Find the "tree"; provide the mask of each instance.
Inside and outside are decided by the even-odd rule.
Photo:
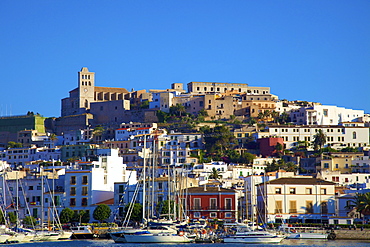
[[[72,209],[68,208],[64,208],[61,212],[60,215],[60,219],[61,223],[69,223],[73,220],[74,216],[74,211]]]
[[[356,193],[354,197],[354,199],[349,201],[350,202],[348,206],[345,207],[349,209],[355,208],[357,212],[359,212],[363,215],[369,215],[370,213],[370,192],[366,192],[368,193]]]
[[[111,213],[111,210],[109,206],[105,204],[99,204],[95,209],[93,213],[93,218],[101,222],[109,218]]]
[[[0,224],[5,225],[5,218],[2,210],[0,210]]]
[[[101,141],[102,136],[105,130],[103,129],[105,128],[100,125],[99,125],[95,127],[93,131],[93,136],[95,139],[95,140],[99,142],[100,141]]]
[[[160,110],[159,109],[156,113],[157,118],[159,123],[166,123],[169,117],[167,113]]]
[[[8,215],[8,219],[10,223],[16,223],[17,221],[17,214],[16,216],[15,212],[10,212],[6,215]]]
[[[183,105],[178,103],[179,104],[174,105],[176,106],[171,106],[170,109],[170,114],[172,114],[176,116],[180,116],[180,117],[186,114],[186,110],[184,106]]]
[[[249,164],[253,163],[253,161],[256,157],[255,155],[248,152],[243,152],[240,157],[239,160],[239,162],[245,164]]]
[[[169,200],[163,200],[165,201],[161,201],[157,206],[156,209],[160,216],[161,215],[168,215],[168,218],[172,218],[170,216],[171,212],[173,213],[174,205],[175,205],[173,200],[167,201]],[[176,205],[176,212],[179,212],[178,207],[180,205],[176,204]]]
[[[215,128],[211,128],[207,126],[201,127],[201,132],[202,132],[204,136],[205,146],[208,153],[212,155],[215,160],[220,160],[220,156],[221,157],[225,156],[226,152],[226,150],[232,149],[235,145],[236,141],[234,136],[229,129],[229,128],[224,125],[221,125],[217,126],[213,127]]]
[[[211,175],[210,173],[209,179],[217,179],[221,177],[221,176],[218,170],[214,167],[212,170]]]
[[[274,149],[275,147],[275,150],[277,157],[281,157],[284,149],[284,146],[279,142],[275,145]]]
[[[255,118],[251,117],[250,117],[247,122],[248,126],[252,126],[257,123],[257,120]]]
[[[73,221],[74,221],[81,223],[88,223],[90,221],[90,217],[89,213],[84,210],[80,210],[79,212],[74,212]]]
[[[129,212],[128,211],[132,204],[130,202],[128,205],[127,203],[124,209],[125,214],[130,213],[130,219],[137,222],[141,222],[142,220],[143,209],[143,205],[138,203],[133,204],[131,213]]]
[[[19,148],[23,147],[23,144],[22,143],[18,143],[13,141],[9,141],[7,145],[7,148]]]
[[[27,226],[34,227],[36,224],[36,219],[32,216],[26,216],[23,220],[23,224]]]
[[[323,145],[325,145],[326,141],[326,136],[320,128],[317,133],[314,135],[314,139],[312,143],[314,147],[314,150],[321,150]]]

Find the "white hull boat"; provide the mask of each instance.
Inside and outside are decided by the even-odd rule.
[[[133,234],[123,234],[120,238],[121,241],[127,243],[187,243],[191,242],[190,239],[183,235],[179,235],[170,233],[151,233],[147,231],[143,231],[141,232],[137,232]],[[114,236],[112,235],[113,240],[117,243],[117,239],[114,239]]]
[[[224,243],[245,243],[256,244],[275,243],[280,243],[284,238],[284,237],[273,234],[269,232],[263,231],[252,231],[250,232],[237,234],[225,237],[224,239]]]

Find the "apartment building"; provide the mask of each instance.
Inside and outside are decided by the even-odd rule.
[[[129,179],[135,179],[129,183],[136,183],[136,174],[132,175],[130,171],[126,170],[126,165],[123,163],[122,158],[118,156],[118,150],[112,149],[101,149],[97,151],[98,161],[87,162],[78,162],[77,166],[66,170],[65,175],[65,188],[66,194],[65,198],[66,202],[66,207],[69,207],[77,212],[82,210],[86,211],[90,214],[90,218],[93,219],[92,213],[95,208],[95,204],[114,198],[114,182],[128,182]]]
[[[323,155],[323,156],[320,162],[320,166],[316,168],[319,171],[339,171],[342,173],[349,173],[353,172],[352,167],[352,161],[355,159],[359,159],[364,157],[364,153],[358,152],[360,153],[352,153],[347,152],[343,153],[332,153]]]
[[[263,218],[266,213],[267,223],[328,223],[329,216],[334,216],[336,212],[335,199],[335,184],[336,183],[310,177],[283,177],[262,183],[257,185],[257,207]]]
[[[200,187],[194,187],[186,189],[186,194],[188,196],[183,196],[181,200],[183,201],[186,206],[190,220],[194,220],[207,219],[211,221],[215,219],[224,221],[225,222],[234,222],[238,219],[238,215],[237,194],[235,190],[231,189],[222,188],[218,186],[214,187],[206,186]],[[185,195],[183,192],[182,195]]]
[[[326,136],[327,140],[325,146],[326,147],[331,147],[337,149],[341,149],[347,147],[360,148],[364,148],[369,146],[369,127],[350,127],[338,125],[313,125],[275,125],[267,127],[267,132],[259,132],[255,135],[259,138],[272,137],[280,137],[284,139],[285,149],[290,149],[294,148],[298,146],[299,142],[306,142],[309,144],[314,140],[314,136],[320,128]],[[312,150],[312,147],[309,147],[309,150]]]
[[[223,93],[229,91],[233,91],[241,93],[262,94],[270,94],[270,88],[268,87],[251,87],[247,85],[249,84],[243,83],[230,83],[210,82],[191,82],[187,84],[188,92],[191,93],[211,94],[218,93]]]

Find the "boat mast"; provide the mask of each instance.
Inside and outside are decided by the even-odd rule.
[[[143,191],[143,214],[142,216],[144,224],[146,220],[145,216],[146,218],[145,212],[146,214],[146,184],[145,186],[146,180],[146,136],[145,134],[143,135],[144,139],[144,143],[143,148],[144,146],[143,155]]]
[[[43,193],[44,189],[43,172],[43,166],[40,166],[41,183],[41,229],[43,230],[44,214],[44,210],[43,205],[44,197]]]

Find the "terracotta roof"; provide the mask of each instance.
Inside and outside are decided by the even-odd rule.
[[[280,178],[272,180],[267,182],[267,184],[291,184],[314,185],[319,184],[322,185],[335,185],[335,183],[334,182],[326,181],[321,179],[313,178],[299,178],[290,177],[286,178]],[[258,185],[263,185],[263,183],[262,183]]]
[[[113,205],[114,203],[114,198],[112,198],[110,199],[96,203],[95,205],[105,204],[108,205]]]
[[[204,187],[205,186],[200,186],[202,187],[191,187],[187,189],[187,193],[211,193],[228,192],[235,193],[235,190],[231,189],[222,188],[216,187],[206,187],[206,191]]]

